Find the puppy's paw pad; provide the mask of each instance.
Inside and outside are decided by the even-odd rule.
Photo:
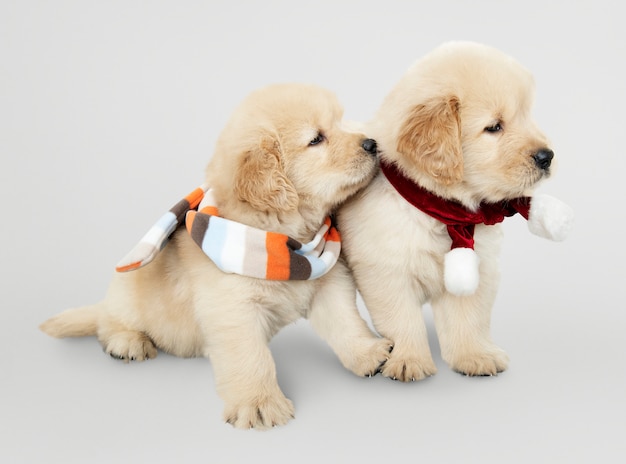
[[[224,418],[226,422],[237,428],[244,429],[248,429],[253,428],[261,430],[277,426],[284,425],[290,420],[294,418],[294,408],[292,402],[281,394],[274,396],[255,399],[249,402],[227,406],[224,413]]]
[[[421,380],[436,374],[437,370],[434,363],[431,358],[404,358],[392,356],[385,364],[382,369],[382,375],[397,381],[408,382]]]
[[[107,341],[104,348],[105,352],[115,359],[119,359],[126,362],[133,361],[142,361],[153,358],[157,356],[157,350],[154,344],[150,338],[142,332],[130,331],[114,333]]]

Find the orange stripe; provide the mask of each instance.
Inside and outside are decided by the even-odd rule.
[[[325,237],[326,242],[327,241],[340,242],[341,240],[340,234],[338,230],[335,228],[330,228]]]
[[[266,274],[266,279],[273,280],[288,280],[290,275],[289,267],[290,263],[289,251],[286,245],[287,240],[287,236],[270,232],[268,232],[266,236],[267,261]]]
[[[215,216],[219,216],[219,213],[217,207],[208,205],[202,208],[199,212],[210,215]]]
[[[185,219],[185,224],[188,232],[191,233],[194,220],[195,219],[196,211],[189,211],[186,216]]]
[[[136,262],[128,265],[116,267],[116,271],[119,272],[124,272],[139,268],[141,264],[141,262]]]
[[[204,192],[202,188],[197,188],[192,192],[186,196],[185,195],[185,200],[187,200],[188,201],[190,205],[190,209],[194,209],[198,206],[202,199],[204,195]]]

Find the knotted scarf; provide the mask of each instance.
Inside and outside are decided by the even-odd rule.
[[[307,243],[302,243],[286,235],[262,230],[220,217],[210,189],[203,184],[182,199],[158,220],[140,241],[115,267],[118,272],[130,271],[141,267],[151,262],[165,245],[173,232],[184,222],[193,240],[202,250],[223,272],[270,280],[309,280],[318,278],[327,273],[334,265],[338,259],[341,247],[339,233],[328,217],[313,239]]]
[[[528,220],[532,197],[520,197],[515,199],[493,203],[481,203],[477,211],[471,211],[460,203],[442,198],[423,188],[402,174],[396,165],[381,160],[381,170],[392,185],[409,203],[447,226],[447,230],[452,242],[451,249],[460,248],[474,248],[474,233],[475,225],[480,224],[492,225],[502,222],[505,218],[519,213]]]

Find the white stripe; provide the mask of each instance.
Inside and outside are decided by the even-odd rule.
[[[158,247],[171,233],[177,224],[176,217],[172,212],[166,212],[159,220],[144,236],[139,242],[144,242],[149,243]]]
[[[242,274],[243,270],[243,265],[245,254],[245,237],[247,226],[233,221],[228,221],[226,230],[227,232],[224,238],[224,244],[221,256],[222,265],[231,272],[235,273]]]
[[[246,240],[243,246],[246,251],[244,258],[242,274],[261,279],[265,279],[267,274],[267,266],[268,256],[266,244],[267,233],[258,229],[248,227],[246,231]]]
[[[203,208],[207,206],[211,206],[216,207],[216,204],[211,189],[207,190],[203,188],[205,191],[203,198],[199,204],[197,210],[199,211]],[[204,183],[202,187],[206,186],[205,185]]]
[[[298,250],[296,250],[297,253],[306,255],[316,248],[317,248],[324,238],[324,234],[329,230],[329,227],[324,222],[321,228],[316,234],[314,238],[310,242],[301,245],[303,246]]]

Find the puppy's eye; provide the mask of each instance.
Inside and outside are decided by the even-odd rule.
[[[325,139],[324,135],[320,133],[318,133],[318,135],[310,141],[308,145],[310,146],[314,146],[319,144],[323,142]]]
[[[500,122],[498,122],[490,126],[485,127],[484,131],[487,132],[492,133],[496,133],[501,131],[502,130],[502,126]]]

